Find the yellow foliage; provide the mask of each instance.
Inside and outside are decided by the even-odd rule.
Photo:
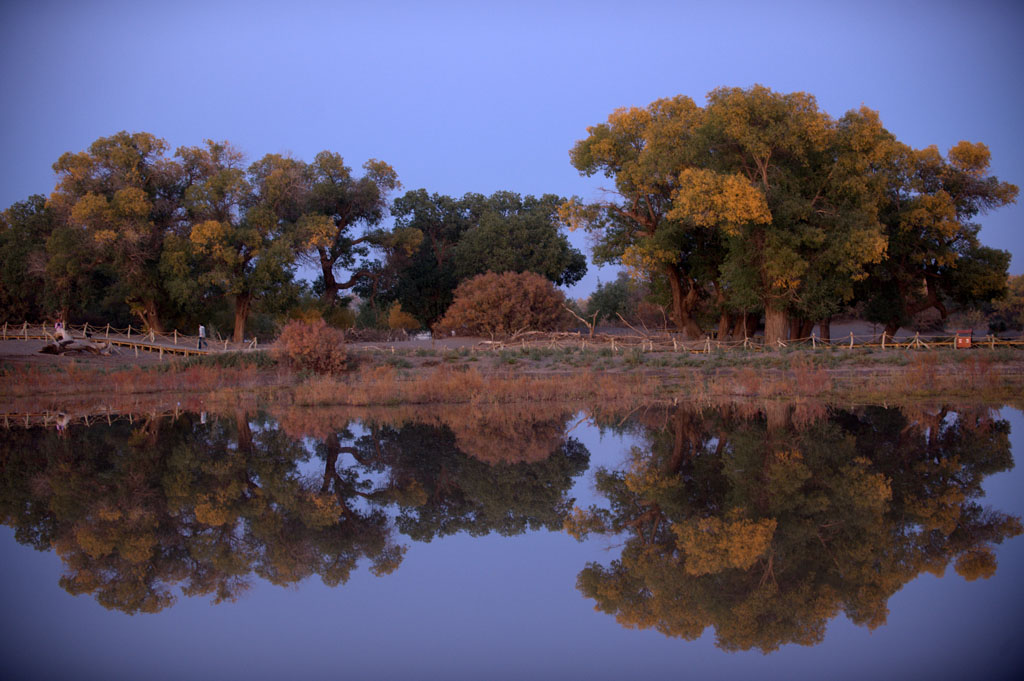
[[[420,322],[410,314],[402,310],[401,304],[396,300],[390,307],[388,313],[388,327],[393,330],[401,329],[410,330],[415,330],[421,328]]]
[[[772,218],[764,194],[741,175],[718,173],[708,170],[687,167],[679,175],[679,187],[672,193],[673,207],[667,214],[670,219],[686,220],[700,227],[722,227],[728,232],[735,232],[740,225],[748,223],[771,224]]]
[[[697,576],[719,572],[725,569],[748,569],[759,559],[767,555],[777,524],[775,519],[750,520],[737,517],[733,512],[726,519],[714,518],[702,518],[682,524],[676,524],[671,528],[679,541],[680,547],[685,555],[684,569],[687,574]]]
[[[640,278],[649,273],[660,271],[665,264],[676,262],[678,254],[670,250],[654,246],[648,241],[642,241],[625,248],[622,257],[623,264],[635,278]]]

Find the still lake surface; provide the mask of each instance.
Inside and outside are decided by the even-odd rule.
[[[143,418],[0,430],[0,572],[0,677],[14,679],[277,679],[621,679],[647,676],[712,679],[1016,679],[1024,668],[1024,536],[1024,475],[1013,461],[1024,449],[1024,414],[1011,408],[776,405],[756,407],[646,409],[627,414],[585,415],[563,410],[306,411]]]

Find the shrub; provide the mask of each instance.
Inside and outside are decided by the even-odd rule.
[[[402,310],[401,304],[396,300],[390,307],[388,313],[388,328],[392,330],[400,330],[413,331],[421,328],[420,322],[410,314]]]
[[[296,368],[323,374],[341,373],[350,367],[350,359],[344,344],[344,332],[327,325],[323,318],[311,322],[303,321],[292,321],[285,326],[277,341],[275,351],[282,359],[286,359]]]
[[[489,272],[464,281],[455,290],[454,301],[435,328],[442,333],[454,332],[459,335],[477,335],[510,334],[523,330],[554,330],[567,327],[570,318],[564,307],[565,297],[548,279],[531,272],[498,274]]]

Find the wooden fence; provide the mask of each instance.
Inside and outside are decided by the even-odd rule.
[[[157,333],[134,328],[130,325],[126,328],[118,328],[110,325],[100,326],[87,324],[80,325],[65,325],[66,330],[77,340],[85,340],[102,341],[134,351],[137,357],[139,351],[159,353],[161,358],[165,353],[172,356],[187,356],[242,349],[254,349],[259,345],[255,338],[242,344],[231,343],[228,339],[216,338],[205,338],[204,349],[199,348],[198,337],[180,333],[176,330],[165,333]],[[24,322],[20,324],[12,324],[5,322],[0,333],[3,340],[41,340],[56,341],[52,327]]]

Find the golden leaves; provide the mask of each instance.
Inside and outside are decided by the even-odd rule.
[[[714,517],[702,518],[682,524],[675,524],[672,528],[685,555],[684,569],[687,574],[697,576],[719,572],[725,569],[748,569],[759,559],[767,555],[778,522],[773,518],[754,520],[742,518],[734,510],[725,519]]]
[[[735,233],[738,226],[745,223],[771,224],[772,217],[763,192],[756,188],[742,175],[717,173],[709,170],[694,168],[686,168],[678,176],[678,188],[672,193],[673,207],[667,214],[667,218],[687,221],[699,227],[722,227],[727,233]]]

